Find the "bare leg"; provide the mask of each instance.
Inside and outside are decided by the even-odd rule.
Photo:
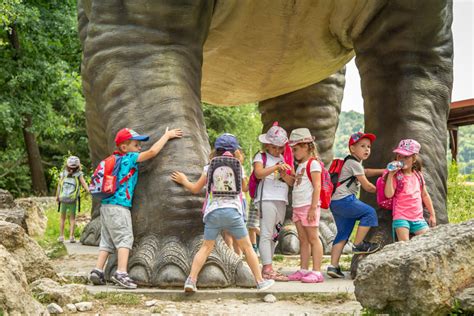
[[[122,272],[126,272],[128,271],[127,266],[128,268],[128,261],[130,250],[131,249],[125,248],[118,248],[117,251],[118,256],[117,271]]]
[[[333,246],[331,252],[331,265],[335,266],[333,267],[338,267],[339,265],[339,261],[343,251],[344,247],[347,242],[347,240],[343,240],[345,241],[341,241]]]
[[[200,271],[214,248],[215,244],[215,240],[204,240],[201,247],[194,257],[191,269],[189,276],[195,281],[196,281]]]
[[[70,215],[69,220],[69,228],[70,232],[69,239],[74,239],[75,235],[74,236],[75,224],[75,214],[73,211]]]
[[[309,258],[311,249],[307,234],[305,227],[301,224],[301,221],[297,221],[295,224],[296,228],[297,228],[298,236],[300,243],[300,265],[301,269],[308,270],[309,266]]]
[[[109,252],[101,250],[100,249],[96,265],[96,268],[100,270],[104,270],[105,265],[107,260],[109,256]]]
[[[250,240],[247,236],[238,240],[237,239],[238,244],[245,254],[246,260],[254,276],[257,283],[262,282],[263,280],[260,270],[258,260],[258,258],[254,251],[250,242]]]
[[[396,229],[396,231],[397,237],[399,241],[408,241],[409,239],[409,231],[408,229],[403,227],[400,227]]]
[[[319,228],[317,227],[304,227],[306,234],[307,237],[310,244],[313,264],[313,271],[319,271],[321,270],[321,266],[323,255],[323,249],[321,241],[319,237]]]
[[[66,216],[67,215],[66,212],[61,212],[60,217],[60,233],[59,237],[63,237],[64,239],[64,230],[65,226]]]
[[[354,241],[354,244],[359,244],[364,241],[365,238],[369,231],[370,231],[371,227],[364,226],[360,226],[360,224],[357,229],[356,234]]]

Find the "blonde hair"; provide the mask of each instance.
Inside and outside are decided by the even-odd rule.
[[[301,143],[296,144],[295,146],[301,145],[299,146],[308,145],[304,147],[306,147],[311,157],[313,157],[319,161],[321,161],[317,147],[314,141],[311,142]]]

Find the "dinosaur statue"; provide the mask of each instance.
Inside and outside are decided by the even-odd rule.
[[[83,52],[81,69],[86,106],[87,127],[92,161],[97,162],[113,152],[115,132],[126,126],[151,136],[150,144],[160,137],[168,126],[183,128],[185,135],[183,139],[169,143],[159,156],[141,166],[132,212],[135,240],[130,262],[130,274],[142,284],[164,287],[182,286],[202,237],[203,228],[199,212],[203,198],[191,195],[169,180],[172,170],[185,170],[191,179],[197,179],[207,161],[209,148],[200,101],[218,105],[234,105],[258,101],[265,130],[276,120],[289,132],[296,127],[308,127],[316,138],[319,150],[326,164],[332,159],[332,149],[344,86],[344,65],[355,56],[364,100],[365,131],[378,135],[365,167],[382,167],[393,158],[391,151],[401,138],[415,138],[421,143],[426,182],[436,210],[438,223],[447,223],[446,200],[446,165],[447,121],[452,85],[452,2],[447,0],[414,1],[400,0],[152,0],[129,1],[116,0],[78,0],[79,31]],[[203,269],[199,281],[200,287],[250,286],[253,282],[247,268],[220,242]],[[390,213],[379,210],[380,226],[370,232],[371,241],[390,242]],[[89,239],[98,238],[97,220],[89,226]],[[362,199],[374,205],[375,196],[362,193]],[[116,267],[110,259],[108,273]]]

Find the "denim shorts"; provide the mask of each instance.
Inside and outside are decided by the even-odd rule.
[[[396,240],[396,229],[399,228],[403,227],[408,229],[410,234],[414,234],[419,231],[422,230],[429,228],[428,224],[427,223],[423,218],[423,220],[411,221],[403,219],[398,219],[393,221],[392,225],[393,231],[393,239]]]
[[[373,227],[378,226],[378,219],[374,208],[364,203],[356,198],[355,195],[350,195],[339,200],[333,200],[331,203],[330,208],[334,218],[337,229],[337,234],[333,243],[336,244],[344,240],[348,240],[351,234],[357,220],[360,220],[359,226],[368,227]]]
[[[226,230],[228,232],[238,240],[243,238],[247,236],[248,234],[242,215],[234,208],[221,208],[214,210],[207,214],[204,220],[204,240],[216,240],[217,237],[222,230]]]

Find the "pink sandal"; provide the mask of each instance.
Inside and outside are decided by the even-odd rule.
[[[289,275],[288,276],[289,281],[302,281],[300,280],[310,272],[303,273],[302,270],[297,270],[297,271]]]
[[[271,270],[273,271],[262,272],[262,277],[265,279],[270,279],[274,280],[278,282],[285,282],[289,281],[288,277],[278,272]]]
[[[311,271],[310,272],[301,278],[301,282],[306,283],[319,283],[324,282],[324,278],[320,271]]]

